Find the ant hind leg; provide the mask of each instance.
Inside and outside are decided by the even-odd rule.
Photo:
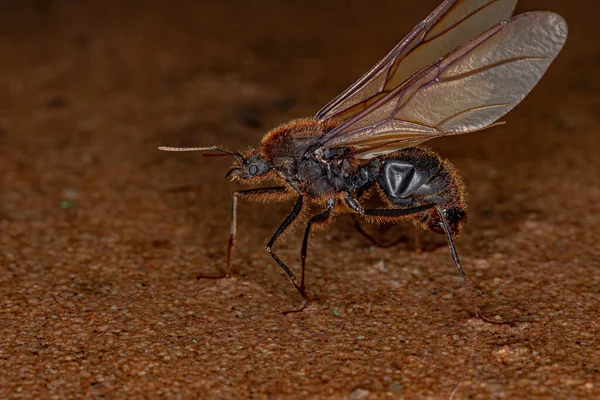
[[[389,248],[394,247],[399,244],[408,241],[407,237],[402,235],[398,238],[388,243],[384,243],[378,239],[377,239],[372,235],[364,229],[359,218],[355,214],[351,214],[353,219],[356,230],[368,240],[375,246],[379,248]]]
[[[465,272],[461,264],[453,242],[452,235],[446,219],[445,212],[440,206],[435,206],[436,209],[439,215],[451,252],[452,258],[462,277],[470,293],[475,315],[480,319],[485,322],[502,325],[514,325],[515,323],[510,321],[506,322],[502,321],[497,321],[491,320],[483,316],[480,312],[479,307],[476,301],[476,295],[472,285]]]

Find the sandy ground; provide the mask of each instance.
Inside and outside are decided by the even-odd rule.
[[[456,246],[479,293],[478,300],[487,316],[519,321],[515,326],[494,326],[473,317],[467,292],[439,235],[422,234],[423,247],[434,249],[419,255],[414,249],[412,227],[396,227],[385,235],[405,235],[410,239],[390,249],[375,248],[354,230],[350,218],[339,218],[329,230],[314,235],[308,261],[308,293],[316,299],[305,312],[284,317],[281,312],[299,305],[300,297],[263,247],[292,205],[241,204],[234,278],[219,281],[197,280],[196,275],[218,273],[224,266],[230,214],[230,193],[238,187],[224,179],[230,160],[157,152],[157,145],[223,145],[238,150],[257,143],[269,128],[296,117],[309,116],[361,74],[437,4],[437,0],[378,2],[377,6],[342,1],[178,2],[58,1],[1,1],[0,6],[0,398],[140,398],[144,397],[197,398],[587,398],[600,398],[600,185],[597,180],[600,169],[600,53],[597,2],[523,1],[517,12],[544,8],[562,13],[570,24],[570,41],[535,91],[506,118],[506,125],[481,133],[437,141],[431,145],[456,165],[469,187],[469,222]],[[298,270],[301,233],[299,229],[279,248],[280,255]]]

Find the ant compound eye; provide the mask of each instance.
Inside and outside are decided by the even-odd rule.
[[[250,165],[248,169],[248,171],[249,175],[253,176],[257,175],[259,169],[258,166],[254,165]]]
[[[259,156],[255,155],[246,160],[243,167],[244,169],[244,174],[243,174],[245,178],[251,178],[262,175],[268,172],[270,168],[266,161]]]

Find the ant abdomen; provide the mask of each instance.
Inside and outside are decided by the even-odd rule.
[[[392,206],[406,208],[416,207],[425,204],[434,204],[443,210],[451,233],[457,236],[466,220],[466,213],[464,209],[464,187],[462,181],[452,165],[432,151],[424,148],[412,147],[391,154],[382,161],[377,180],[378,184]],[[415,216],[415,220],[426,228],[438,234],[444,234],[443,224],[436,208],[432,209],[422,214]]]

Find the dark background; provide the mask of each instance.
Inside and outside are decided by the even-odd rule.
[[[458,167],[469,189],[469,222],[456,246],[477,289],[485,315],[521,321],[514,327],[489,325],[473,317],[467,292],[440,237],[422,233],[423,255],[415,252],[413,227],[395,227],[386,235],[405,235],[409,240],[391,249],[374,248],[354,230],[350,218],[341,218],[326,232],[315,233],[308,261],[308,293],[317,298],[304,313],[284,317],[280,312],[299,305],[299,296],[264,249],[265,243],[292,205],[241,204],[234,278],[217,281],[195,280],[198,274],[217,274],[224,265],[230,214],[230,194],[236,187],[223,178],[231,160],[158,152],[157,145],[223,145],[235,150],[258,144],[265,131],[292,118],[311,115],[371,66],[436,5],[438,0],[361,2],[349,1],[0,1],[0,398],[96,397],[123,398],[162,396],[233,398],[302,397],[352,398],[405,397],[453,398],[600,397],[600,246],[599,122],[600,104],[600,7],[596,1],[522,1],[516,12],[543,8],[561,13],[569,22],[570,35],[565,49],[530,96],[505,118],[508,124],[481,133],[440,140],[430,144]],[[280,255],[296,270],[299,264],[299,231],[280,247]]]

